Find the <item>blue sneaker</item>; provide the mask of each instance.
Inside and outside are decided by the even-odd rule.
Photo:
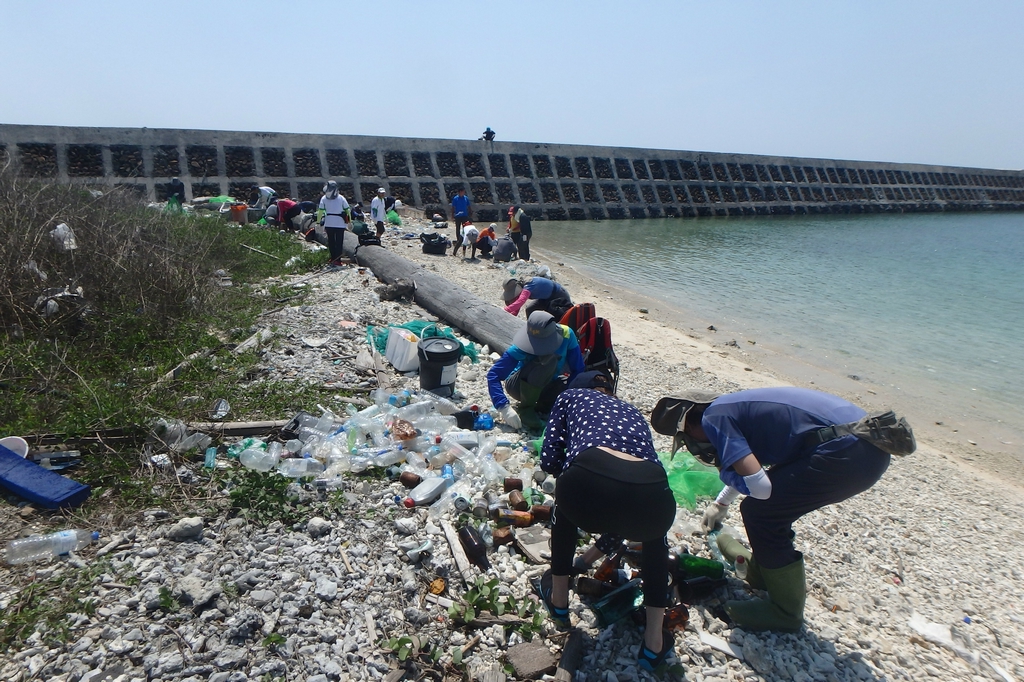
[[[667,630],[663,630],[663,646],[660,652],[653,652],[646,647],[645,643],[642,642],[638,652],[638,663],[639,667],[648,672],[654,672],[665,663],[669,653],[673,652],[674,644],[674,640],[671,632]]]

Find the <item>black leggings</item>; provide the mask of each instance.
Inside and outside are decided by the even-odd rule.
[[[578,527],[591,534],[608,533],[643,543],[642,561],[644,602],[646,606],[663,607],[668,606],[668,547],[666,535],[675,518],[676,505],[663,466],[647,460],[639,461],[626,460],[597,448],[591,448],[581,452],[557,479],[555,495],[557,503],[552,515],[552,574],[558,576],[571,574],[576,545]]]

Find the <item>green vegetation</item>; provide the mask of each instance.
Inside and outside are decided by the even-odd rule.
[[[479,614],[486,612],[499,617],[505,615],[515,616],[518,620],[510,622],[509,629],[519,633],[525,640],[530,641],[534,634],[538,633],[545,617],[537,602],[529,598],[517,599],[512,595],[502,597],[499,593],[499,581],[495,577],[489,580],[484,576],[478,576],[474,585],[463,595],[463,601],[453,604],[449,609],[449,615],[456,621],[467,623],[477,618]]]
[[[50,643],[62,643],[67,642],[71,628],[70,615],[76,613],[92,615],[95,609],[95,603],[89,596],[97,578],[103,574],[112,572],[110,561],[106,559],[99,559],[82,568],[65,567],[63,571],[45,579],[34,579],[31,573],[17,576],[20,589],[4,609],[0,610],[0,649],[6,651],[29,636],[38,628],[43,636],[43,641]]]
[[[215,218],[167,214],[147,208],[132,194],[118,190],[96,197],[80,187],[36,184],[0,172],[0,419],[5,435],[54,434],[83,452],[83,466],[72,471],[75,478],[94,487],[93,500],[104,494],[104,506],[126,510],[175,504],[170,494],[182,492],[172,470],[139,477],[141,444],[153,419],[204,420],[217,397],[229,400],[233,420],[281,419],[330,398],[326,389],[300,382],[260,381],[259,356],[255,351],[236,355],[230,350],[261,327],[260,314],[282,306],[301,304],[309,286],[286,286],[274,278],[318,268],[326,262],[326,253],[306,251],[298,238],[257,226],[236,226]],[[73,229],[78,248],[65,252],[48,233],[63,222]],[[171,381],[157,380],[193,354],[200,354]],[[228,272],[232,286],[225,286],[220,270]]]

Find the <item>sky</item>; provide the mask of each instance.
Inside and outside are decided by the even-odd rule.
[[[5,68],[0,123],[203,129],[474,139],[489,125],[500,140],[740,153],[1024,169],[1024,2],[984,0],[966,2],[894,0],[581,2],[516,0],[503,2],[375,1],[200,2],[0,0],[0,64]]]

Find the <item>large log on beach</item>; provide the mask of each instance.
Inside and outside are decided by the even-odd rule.
[[[487,302],[426,268],[382,247],[374,246],[359,246],[357,237],[346,231],[344,245],[346,255],[353,256],[360,265],[370,268],[377,277],[389,285],[402,278],[415,284],[415,302],[447,324],[456,327],[497,352],[502,353],[511,345],[513,336],[524,323],[522,319],[506,313],[502,308]]]

